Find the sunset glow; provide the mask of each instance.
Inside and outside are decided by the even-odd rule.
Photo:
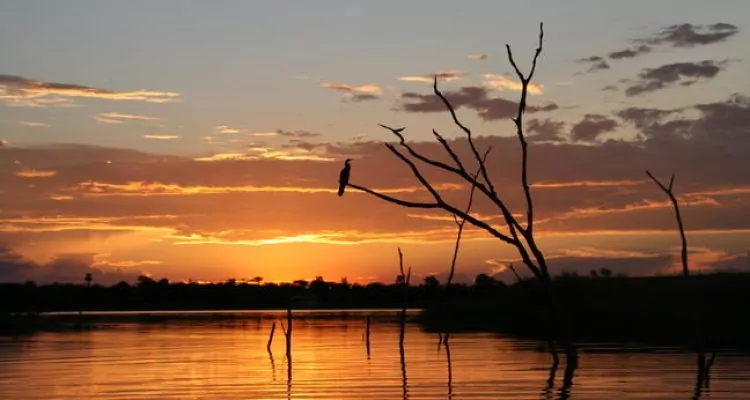
[[[435,78],[482,151],[493,146],[486,166],[498,192],[521,222],[525,219],[525,199],[520,185],[519,146],[512,126],[521,87],[506,56],[505,43],[512,45],[524,70],[529,65],[540,19],[545,22],[545,50],[530,88],[525,127],[529,142],[529,168],[538,237],[555,273],[611,265],[614,272],[638,275],[674,273],[679,267],[679,244],[671,203],[643,172],[647,169],[667,181],[673,172],[696,270],[745,269],[750,266],[750,89],[748,31],[742,16],[750,10],[747,4],[712,8],[701,2],[658,2],[642,19],[620,17],[631,12],[624,1],[603,7],[574,6],[551,0],[519,5],[511,16],[500,1],[460,9],[471,17],[454,30],[457,6],[452,3],[321,2],[314,6],[285,2],[184,3],[170,0],[151,4],[66,2],[55,3],[19,2],[0,7],[0,210],[0,281],[54,280],[92,270],[97,282],[109,284],[143,275],[174,280],[220,281],[261,276],[267,281],[346,277],[350,282],[393,281],[397,273],[397,247],[402,247],[418,281],[429,275],[446,278],[457,230],[453,216],[438,209],[401,208],[352,189],[337,197],[337,181],[344,159],[353,159],[350,182],[410,201],[431,201],[431,195],[383,143],[397,144],[395,137],[376,124],[405,128],[402,135],[419,151],[445,163],[452,162],[431,130],[444,136],[462,158],[474,161],[465,136],[454,124],[430,86]],[[470,281],[480,272],[511,279],[506,265],[519,262],[516,250],[468,224],[459,258],[457,281]],[[446,200],[463,208],[471,186],[426,165],[423,171]],[[477,195],[473,215],[506,233],[501,212],[484,196]],[[680,19],[675,19],[672,7],[684,8]]]

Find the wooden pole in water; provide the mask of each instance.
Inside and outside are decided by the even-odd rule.
[[[286,338],[286,353],[287,359],[291,362],[291,354],[292,332],[292,315],[291,302],[287,308],[287,326],[285,334]]]
[[[371,320],[371,319],[372,318],[368,315],[366,318],[366,328],[365,335],[366,349],[368,360],[370,357],[371,350],[370,343]]]

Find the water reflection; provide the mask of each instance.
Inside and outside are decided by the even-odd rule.
[[[389,399],[398,398],[421,399],[526,399],[530,398],[563,399],[641,398],[646,399],[701,398],[710,398],[741,399],[750,389],[750,357],[724,353],[711,371],[710,379],[697,382],[693,354],[663,349],[634,353],[614,347],[588,347],[581,354],[581,364],[574,379],[565,379],[564,364],[552,370],[544,343],[510,340],[483,333],[455,333],[442,338],[441,351],[435,352],[435,334],[422,332],[417,325],[408,324],[403,347],[399,346],[399,320],[395,315],[389,320],[372,318],[370,345],[375,356],[368,360],[362,349],[362,326],[364,317],[347,319],[294,319],[293,363],[284,357],[285,343],[280,334],[266,350],[272,320],[207,321],[158,324],[120,323],[112,328],[87,332],[43,333],[23,340],[0,338],[0,399],[28,400],[47,399],[73,400],[210,399]],[[285,366],[287,377],[277,376]]]

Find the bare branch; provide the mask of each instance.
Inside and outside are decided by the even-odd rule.
[[[684,276],[689,276],[688,256],[687,243],[685,232],[678,201],[672,189],[675,178],[674,172],[670,178],[670,182],[668,187],[663,184],[653,175],[647,170],[646,173],[660,188],[669,198],[672,204],[677,222],[682,245],[681,252],[681,258]]]
[[[444,148],[448,153],[454,161],[459,169],[465,173],[467,173],[462,163],[457,155],[450,146],[443,136],[438,133],[434,128],[432,132],[438,141]]]
[[[518,282],[523,282],[523,279],[512,264],[511,265],[510,263],[509,268],[512,272],[516,278]]]
[[[398,247],[399,264],[399,268],[400,274],[404,280],[405,283],[405,276],[403,264],[403,254],[400,247]]]
[[[497,197],[497,195],[493,185],[489,177],[484,163],[473,141],[471,130],[462,123],[458,118],[454,108],[447,99],[437,87],[437,74],[434,80],[433,89],[434,93],[440,98],[450,113],[454,123],[462,129],[466,133],[468,142],[476,160],[479,163],[482,176],[492,196],[489,197]]]
[[[350,183],[347,183],[347,186],[352,188],[369,194],[384,200],[404,207],[413,208],[422,208],[424,209],[441,208],[440,204],[436,203],[429,203],[413,202],[400,199],[383,194],[377,192],[371,189],[354,184]]]
[[[671,189],[662,184],[655,176],[650,173],[650,171],[646,170],[646,174],[660,187],[662,191],[669,195],[671,193]]]
[[[523,128],[523,118],[526,108],[528,92],[528,87],[536,68],[538,58],[542,50],[543,36],[543,23],[540,23],[539,43],[534,56],[528,77],[525,77],[518,67],[514,59],[510,45],[506,44],[506,48],[509,60],[522,84],[521,96],[518,107],[517,114],[513,121],[516,127],[517,136],[521,145],[522,153],[522,161],[521,178],[527,205],[527,216],[526,231],[528,231],[528,237],[524,232],[524,237],[529,238],[533,233],[533,204],[530,185],[528,179],[528,144],[526,140]]]
[[[390,144],[386,144],[386,147],[395,155],[408,165],[419,182],[432,194],[435,199],[439,204],[443,202],[442,198],[435,188],[426,180],[419,169],[417,168],[415,164]]]
[[[456,263],[461,241],[462,235],[466,221],[466,219],[459,220],[454,213],[454,219],[458,227],[457,235],[449,274],[447,281],[446,286],[450,285],[454,276]],[[472,186],[470,191],[469,198],[465,211],[466,215],[470,214],[473,202],[476,186]],[[484,163],[492,147],[490,146],[483,155],[481,162]],[[481,168],[478,168],[472,177],[476,180],[480,172]]]

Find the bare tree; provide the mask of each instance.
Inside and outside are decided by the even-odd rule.
[[[697,367],[696,390],[702,390],[703,387],[708,384],[710,369],[715,359],[715,353],[711,354],[710,358],[706,358],[705,333],[702,298],[702,291],[698,286],[689,288],[694,292],[688,293],[687,297],[692,299],[693,304],[688,306],[694,310],[695,320],[695,338],[694,343],[697,355],[696,363]],[[674,172],[670,178],[669,184],[665,185],[648,170],[645,172],[657,186],[667,195],[671,202],[673,207],[677,223],[681,241],[681,251],[682,273],[685,278],[690,276],[687,241],[683,222],[677,197],[674,193],[673,189],[675,178]]]
[[[381,125],[399,139],[398,145],[386,142],[385,147],[399,160],[408,166],[415,177],[434,200],[425,202],[412,201],[387,195],[361,185],[347,182],[346,186],[369,194],[385,201],[405,207],[413,208],[443,210],[488,233],[499,240],[515,247],[523,263],[542,285],[546,302],[550,316],[549,327],[550,333],[557,332],[565,348],[568,369],[575,369],[578,363],[577,350],[572,338],[564,310],[555,293],[545,257],[538,245],[534,233],[534,210],[528,173],[528,144],[524,130],[524,117],[527,105],[528,88],[536,69],[538,59],[541,54],[544,34],[543,26],[540,22],[538,46],[534,54],[529,72],[525,75],[517,66],[510,46],[506,44],[507,55],[510,63],[521,83],[521,93],[516,115],[512,119],[521,149],[521,175],[520,179],[526,203],[525,223],[521,222],[511,211],[496,189],[489,176],[486,160],[482,159],[474,141],[472,131],[460,121],[453,106],[438,88],[436,75],[433,86],[434,94],[440,98],[450,115],[454,124],[464,133],[474,161],[463,160],[444,137],[433,129],[433,135],[451,159],[452,163],[446,163],[426,156],[407,143],[402,133],[403,128],[395,129]],[[433,168],[451,173],[482,193],[502,213],[507,231],[501,232],[490,223],[471,214],[470,210],[465,211],[448,202],[425,177],[420,167],[415,163],[414,159]],[[481,179],[476,178],[467,171],[468,162],[478,163]],[[554,359],[558,360],[556,351],[551,349]]]

